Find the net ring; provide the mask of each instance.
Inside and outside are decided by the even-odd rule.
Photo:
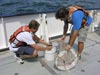
[[[59,52],[59,53],[55,59],[55,63],[54,61],[55,64],[55,67],[60,70],[69,70],[73,68],[74,68],[77,63],[78,60],[77,55],[74,49],[70,49],[72,50],[66,51],[64,50]],[[68,55],[68,53],[69,53],[69,54]],[[68,58],[69,58],[69,59],[68,60]]]

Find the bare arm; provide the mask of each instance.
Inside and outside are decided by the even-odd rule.
[[[66,35],[67,29],[68,31],[68,22],[64,22],[65,24],[63,28],[63,35]]]
[[[37,36],[34,34],[33,39],[36,43],[41,43],[47,46],[49,45],[49,43],[41,39]]]
[[[47,46],[49,45],[49,43],[41,39],[40,38],[39,43],[41,43]]]
[[[63,36],[61,38],[62,41],[64,41],[66,37],[66,33],[68,29],[68,22],[64,21],[66,22],[64,22],[65,24],[63,28]]]
[[[31,44],[30,46],[34,48],[36,50],[42,51],[47,50],[51,50],[52,48],[52,46],[45,46],[47,47],[40,46],[36,44]]]
[[[79,30],[75,30],[75,32],[74,30],[70,37],[68,45],[63,49],[67,50],[70,50],[77,36],[79,32]]]
[[[38,43],[40,39],[37,35],[33,34],[33,36],[32,37],[35,42]]]

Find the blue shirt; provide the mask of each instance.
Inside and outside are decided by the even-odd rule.
[[[79,30],[81,28],[82,22],[82,21],[85,16],[84,12],[83,12],[79,10],[75,11],[72,15],[72,20],[73,26],[72,30]],[[87,24],[88,26],[92,23],[92,19],[89,15],[87,18]]]

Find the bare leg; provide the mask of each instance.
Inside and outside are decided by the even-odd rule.
[[[78,42],[78,55],[82,53],[84,46],[84,42]]]
[[[78,42],[78,48],[77,55],[80,61],[81,58],[81,54],[83,50],[84,46],[84,42]]]
[[[38,55],[37,49],[36,51],[35,49],[32,56],[35,57],[39,56]]]
[[[38,56],[38,52],[35,50],[32,55],[22,55],[23,60],[24,58],[28,58],[37,57]]]

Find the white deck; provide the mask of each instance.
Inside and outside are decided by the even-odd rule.
[[[85,43],[85,48],[83,53],[82,54],[82,59],[78,61],[78,63],[75,68],[71,69],[73,70],[65,71],[60,71],[55,69],[54,66],[54,61],[50,62],[52,61],[47,61],[42,57],[41,57],[43,53],[41,52],[39,53],[42,53],[39,58],[35,59],[34,58],[23,60],[26,62],[23,64],[17,64],[14,58],[13,59],[13,54],[10,52],[9,51],[3,52],[0,53],[0,75],[96,75],[100,74],[100,34],[93,33],[89,33],[87,40]],[[77,40],[74,46],[75,48],[77,44]],[[66,43],[67,41],[69,39],[66,39]],[[98,32],[100,32],[99,30]]]

